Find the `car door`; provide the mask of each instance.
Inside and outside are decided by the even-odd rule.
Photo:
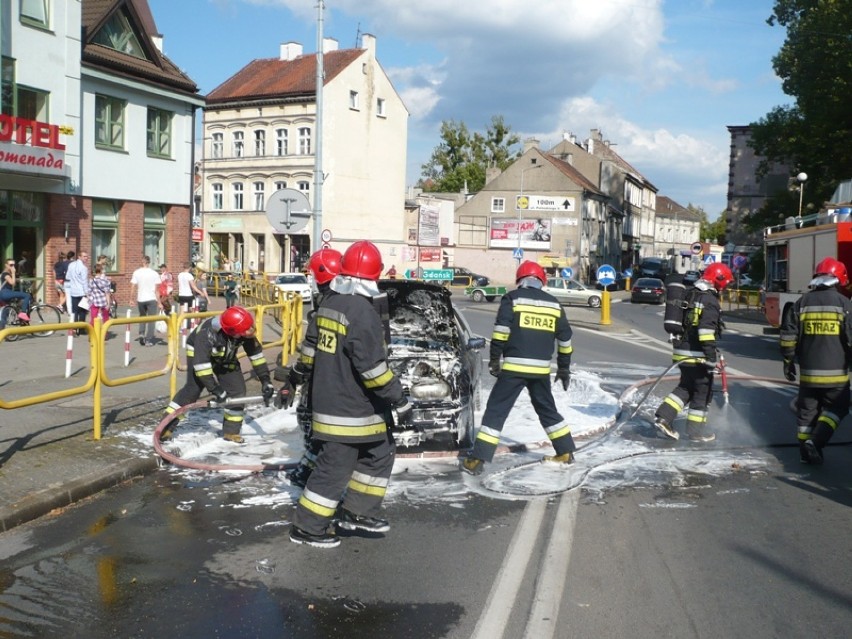
[[[565,286],[565,280],[558,278],[548,278],[546,286],[544,290],[554,296],[560,303],[565,304],[569,303]]]

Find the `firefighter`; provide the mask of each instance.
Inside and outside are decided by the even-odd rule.
[[[383,533],[390,529],[389,523],[378,516],[392,470],[395,446],[384,413],[391,407],[398,426],[409,424],[412,410],[399,380],[389,368],[382,322],[371,301],[379,291],[377,285],[383,266],[379,249],[370,241],[359,241],[349,246],[341,261],[341,273],[329,285],[336,294],[327,296],[317,311],[316,320],[309,325],[306,342],[316,344],[311,373],[314,392],[312,406],[312,436],[322,442],[316,464],[298,501],[290,533],[291,542],[323,548],[335,548],[340,542],[331,525],[347,530]]]
[[[708,426],[708,409],[712,395],[713,377],[717,362],[717,343],[723,327],[719,295],[733,280],[733,275],[728,266],[720,263],[712,263],[703,272],[685,298],[682,334],[673,336],[673,362],[680,362],[680,379],[678,385],[660,404],[655,413],[655,427],[668,438],[679,439],[679,433],[673,429],[673,421],[688,403],[687,423],[687,435],[692,442],[710,442],[715,440],[715,434]]]
[[[796,381],[796,359],[800,365],[799,390],[796,402],[798,441],[802,463],[819,465],[823,463],[823,449],[850,410],[849,364],[852,359],[852,304],[838,289],[847,286],[850,280],[845,265],[832,257],[826,257],[816,266],[814,278],[810,283],[810,289],[795,302],[791,313],[785,314],[780,333],[780,348],[784,363],[784,374],[789,381]]]
[[[462,470],[473,475],[481,474],[485,463],[492,461],[505,422],[511,409],[523,389],[528,390],[534,408],[555,450],[556,455],[544,457],[549,461],[568,463],[573,461],[576,447],[569,427],[556,408],[550,384],[550,369],[555,339],[557,347],[557,370],[554,382],[560,381],[565,391],[569,387],[572,350],[572,330],[564,311],[558,300],[541,289],[546,282],[546,275],[542,267],[531,261],[523,261],[515,272],[518,288],[502,297],[491,339],[489,371],[497,380],[490,394],[472,452],[461,464]]]
[[[187,338],[186,348],[187,364],[187,377],[185,385],[179,390],[164,411],[165,416],[172,414],[181,407],[196,401],[204,389],[210,392],[218,403],[222,403],[228,398],[237,398],[245,396],[246,386],[238,357],[238,349],[242,347],[249,359],[253,369],[261,383],[263,397],[267,402],[274,396],[275,392],[261,344],[255,336],[255,322],[250,312],[241,306],[231,306],[218,316],[209,318],[194,328]],[[224,406],[223,427],[223,439],[240,444],[245,441],[240,434],[244,413],[244,404]],[[180,418],[174,418],[161,432],[160,441],[170,441]]]

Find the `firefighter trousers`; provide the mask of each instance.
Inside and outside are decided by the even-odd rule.
[[[358,443],[323,441],[316,461],[316,465],[298,502],[293,519],[293,525],[308,533],[316,535],[322,534],[327,530],[335,515],[338,505],[356,515],[374,517],[378,514],[387,489],[393,466],[395,445],[389,432],[387,437],[378,441]]]
[[[713,375],[712,371],[703,364],[696,365],[680,365],[680,379],[678,385],[663,401],[657,409],[655,414],[656,418],[663,420],[666,424],[671,425],[680,412],[688,405],[688,423],[700,426],[707,422],[708,408],[712,399]]]
[[[499,442],[500,435],[510,412],[522,390],[526,388],[530,395],[531,402],[538,416],[540,423],[545,430],[558,456],[576,450],[576,447],[570,429],[556,407],[551,388],[549,376],[525,378],[503,373],[498,378],[490,394],[482,420],[482,423],[475,440],[472,456],[487,462],[492,460]]]
[[[801,443],[811,438],[819,450],[826,445],[833,435],[842,420],[848,415],[850,408],[850,387],[848,383],[840,387],[823,388],[815,387],[800,387],[796,402],[798,439]]]
[[[187,356],[187,377],[184,386],[179,389],[165,410],[166,415],[172,414],[181,407],[197,401],[201,394],[206,389],[194,371],[194,357]],[[242,371],[239,367],[235,369],[214,366],[213,372],[219,384],[231,398],[246,396],[246,386]],[[239,434],[244,420],[244,405],[231,405],[223,409],[223,434]]]

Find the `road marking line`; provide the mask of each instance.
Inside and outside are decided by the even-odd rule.
[[[524,639],[545,639],[555,636],[560,608],[573,546],[573,536],[579,502],[579,490],[570,490],[562,495],[553,526],[553,530],[543,560],[543,566],[540,572]]]
[[[473,633],[471,639],[499,639],[503,636],[507,621],[513,609],[517,594],[526,572],[546,508],[547,499],[533,499],[526,506],[519,524],[507,550],[506,558],[501,567]]]

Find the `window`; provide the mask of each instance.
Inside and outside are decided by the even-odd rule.
[[[144,206],[144,220],[143,253],[151,259],[152,265],[158,265],[165,261],[166,251],[166,218],[164,208],[161,204],[152,204],[146,203]]]
[[[219,183],[213,183],[212,186],[212,210],[223,210],[223,184]]]
[[[488,218],[485,216],[460,216],[458,231],[459,244],[482,246],[486,246],[488,223]]]
[[[109,270],[115,270],[115,266],[118,262],[117,258],[119,219],[117,202],[110,200],[96,200],[92,200],[92,239],[91,254],[95,256],[106,255],[109,259]]]
[[[298,190],[307,193],[310,191],[310,182],[308,181],[298,181],[297,186]]]
[[[276,132],[276,152],[278,156],[285,156],[289,154],[288,145],[288,131],[285,129],[277,129]]]
[[[237,131],[233,133],[233,157],[239,158],[243,157],[244,153],[244,133],[241,131]]]
[[[253,188],[254,210],[259,211],[265,211],[265,195],[264,190],[265,186],[263,182],[253,182]]]
[[[299,151],[300,155],[311,155],[311,129],[308,127],[299,128]]]
[[[125,102],[121,100],[107,96],[97,95],[95,109],[95,143],[97,147],[119,150],[124,150],[124,112]]]
[[[349,108],[355,110],[359,110],[359,95],[357,91],[349,91]]]
[[[255,151],[255,156],[260,157],[265,156],[265,131],[261,130],[254,131]]]
[[[377,98],[376,107],[377,117],[386,117],[386,102],[384,98]]]
[[[287,182],[285,181],[278,181],[274,184],[276,192],[278,190],[282,190],[287,188]]]
[[[46,122],[49,120],[48,107],[49,94],[46,92],[18,85],[16,89],[17,99],[16,116]]]
[[[167,158],[171,156],[170,150],[172,113],[164,110],[149,107],[147,111],[147,151],[149,156],[162,157]]]
[[[39,26],[48,27],[48,0],[20,0],[20,17],[22,22]]]
[[[3,114],[10,115],[14,115],[15,101],[15,61],[10,58],[2,57],[2,85],[0,88],[0,100],[2,100],[2,105],[0,105],[0,110]]]
[[[501,197],[492,197],[491,202],[491,213],[501,213],[505,211],[505,199]]]
[[[211,154],[213,159],[221,159],[223,156],[223,135],[220,131],[220,133],[213,133],[211,137],[212,137],[212,141]]]
[[[121,11],[114,14],[112,18],[100,29],[93,39],[95,43],[141,59],[147,59],[139,39],[132,29],[131,24],[125,13]]]
[[[233,210],[243,210],[243,184],[239,182],[233,184]]]

